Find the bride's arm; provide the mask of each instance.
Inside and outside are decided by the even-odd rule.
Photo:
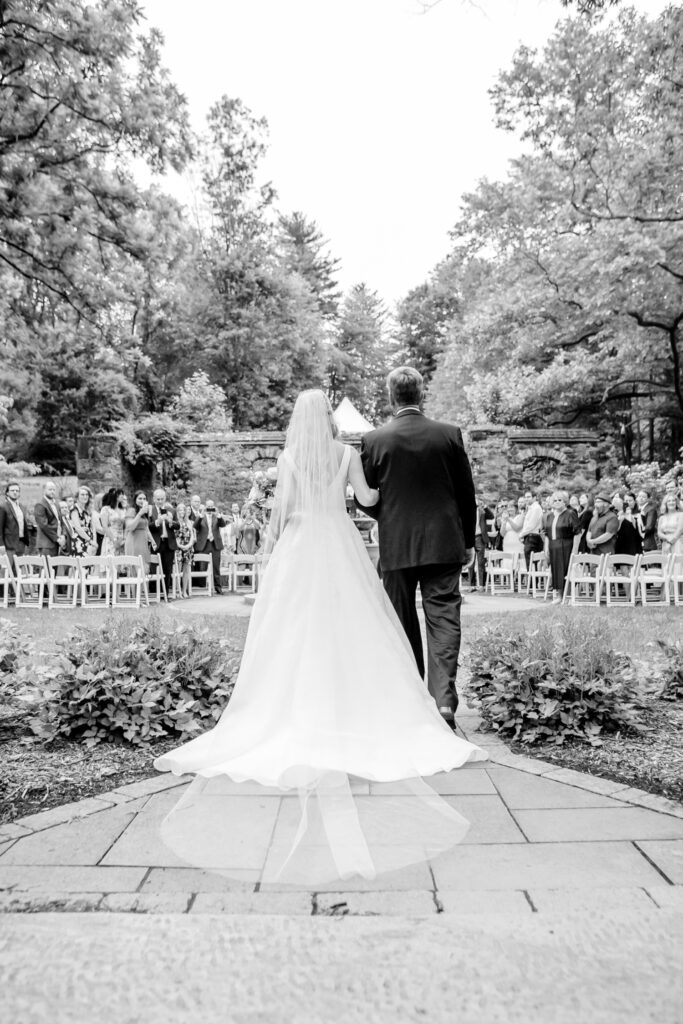
[[[369,487],[366,481],[359,453],[352,447],[349,465],[348,478],[350,483],[353,488],[355,496],[360,504],[366,506],[375,506],[379,500],[379,490]]]

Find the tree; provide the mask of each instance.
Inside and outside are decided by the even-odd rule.
[[[463,388],[473,416],[523,424],[594,422],[614,432],[622,420],[655,419],[670,454],[679,448],[683,421],[683,383],[681,375],[683,304],[683,140],[679,128],[683,115],[683,95],[675,75],[683,50],[683,10],[670,8],[652,22],[625,8],[612,26],[600,27],[578,18],[561,23],[542,56],[522,47],[492,92],[499,126],[522,133],[532,152],[514,162],[506,182],[483,182],[466,201],[462,219],[453,230],[455,263],[477,261],[486,268],[484,286],[464,304],[463,315],[436,376],[433,391],[437,403],[448,403],[449,376],[458,365],[469,379]]]
[[[222,388],[211,383],[209,376],[205,371],[199,370],[184,381],[177,395],[170,404],[171,414],[198,430],[210,431],[231,430],[231,420],[227,408],[227,397]]]
[[[331,353],[328,371],[328,391],[333,405],[337,404],[346,396],[363,415],[373,421],[382,417],[387,411],[385,380],[398,347],[387,331],[387,310],[377,293],[363,282],[352,287],[345,296],[342,304],[338,339]]]
[[[290,272],[299,274],[305,281],[315,298],[321,315],[328,321],[336,321],[339,311],[340,292],[336,277],[340,262],[326,251],[328,244],[315,221],[308,219],[302,212],[296,211],[289,215],[279,215],[280,243],[284,264]]]
[[[398,305],[397,314],[398,329],[396,340],[398,347],[405,355],[405,360],[422,374],[426,384],[430,381],[436,368],[438,358],[444,348],[449,325],[459,310],[457,287],[449,273],[450,265],[445,263],[438,267],[430,279],[412,290]]]

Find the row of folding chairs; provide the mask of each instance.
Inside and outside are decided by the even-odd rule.
[[[15,607],[42,608],[47,601],[48,608],[63,607],[99,608],[132,605],[140,607],[142,603],[159,602],[167,597],[159,557],[153,556],[147,568],[141,556],[118,556],[114,557],[88,556],[77,557],[15,556],[13,566],[5,553],[0,558],[0,606],[7,608],[13,594]]]
[[[661,552],[650,552],[639,556],[575,554],[571,556],[562,599],[571,604],[600,604],[603,598],[607,604],[635,604],[639,599],[643,605],[664,604],[683,605],[683,554],[665,554]],[[504,593],[523,593],[534,598],[548,599],[551,589],[551,570],[544,553],[540,552],[531,554],[528,569],[523,553],[486,551],[486,588],[492,595]]]
[[[683,553],[665,554],[661,551],[632,556],[621,554],[598,555],[582,554],[572,555],[564,588],[563,600],[573,605],[582,604],[600,605],[603,599],[607,605],[634,605],[639,601],[644,606],[665,605],[683,606]]]

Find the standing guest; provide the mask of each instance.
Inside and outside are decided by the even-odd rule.
[[[569,494],[565,491],[555,491],[550,498],[552,511],[544,515],[542,530],[545,554],[550,567],[553,596],[553,604],[558,604],[562,601],[567,574],[572,553],[578,549],[580,534],[579,520],[575,510],[569,507]]]
[[[669,495],[672,494],[678,499],[678,485],[676,480],[672,478],[668,480],[666,484],[665,483],[664,493],[659,510],[660,515],[666,511],[666,500]]]
[[[27,509],[19,502],[20,486],[16,483],[9,483],[5,489],[5,502],[0,507],[0,543],[5,549],[13,569],[15,556],[23,556],[26,552],[29,542],[29,535]]]
[[[597,555],[614,553],[619,526],[619,522],[616,514],[611,507],[611,498],[602,494],[595,497],[594,512],[588,527],[586,535],[586,541],[588,552]]]
[[[639,509],[639,516],[638,520],[639,528],[642,540],[642,549],[644,553],[658,550],[657,523],[657,510],[651,496],[650,492],[643,488],[637,495],[637,502]]]
[[[149,526],[156,548],[160,556],[161,568],[165,583],[167,596],[172,594],[172,574],[177,544],[175,534],[177,526],[172,505],[168,504],[166,500],[166,492],[161,488],[154,490],[153,502],[150,512],[150,521]]]
[[[176,516],[178,527],[176,534],[178,567],[180,572],[181,582],[181,597],[186,598],[191,597],[191,569],[196,539],[196,532],[189,515],[187,506],[183,502],[179,502],[176,509]]]
[[[204,508],[200,495],[196,494],[191,496],[190,501],[190,511],[188,514],[191,519],[195,518],[199,515],[203,514]]]
[[[525,507],[523,524],[519,536],[523,546],[523,550],[527,569],[530,567],[531,554],[543,550],[544,544],[542,536],[543,512],[541,505],[531,491],[526,491],[525,496]]]
[[[92,515],[92,502],[93,498],[91,490],[86,486],[81,486],[78,491],[76,502],[71,512],[70,518],[74,534],[73,538],[74,556],[80,557],[96,554],[96,547],[95,534]]]
[[[574,509],[577,514],[577,518],[580,514],[581,510],[581,506],[579,500],[579,496],[575,494],[571,494],[569,498],[569,507]]]
[[[116,487],[112,487],[104,495],[102,499],[102,507],[100,515],[100,521],[103,533],[103,538],[101,548],[101,554],[106,557],[117,557],[124,554],[125,544],[125,525],[127,505],[127,499],[123,489]]]
[[[477,511],[475,531],[475,549],[476,583],[473,582],[471,589],[475,592],[478,588],[485,589],[486,585],[486,550],[492,543],[490,535],[493,525],[494,515],[478,494],[477,499]]]
[[[496,503],[494,522],[494,527],[496,535],[494,545],[495,550],[501,551],[503,544],[503,536],[501,530],[502,528],[503,516],[507,514],[507,499],[501,499]]]
[[[587,553],[588,549],[586,539],[586,535],[588,527],[593,516],[594,508],[593,498],[585,492],[579,495],[579,503],[580,509],[578,513],[580,531],[581,529],[578,551],[581,553]]]
[[[658,536],[662,546],[662,553],[667,554],[678,554],[683,553],[683,511],[677,499],[676,493],[665,494],[664,512],[660,515],[658,523]]]
[[[210,554],[212,559],[214,590],[216,594],[223,594],[220,568],[221,554],[224,545],[220,529],[226,525],[226,519],[217,512],[215,501],[207,499],[205,513],[194,520],[193,525],[196,531],[195,552],[199,554]]]
[[[98,492],[93,498],[90,509],[92,519],[94,539],[96,544],[96,549],[95,554],[99,557],[102,553],[102,549],[105,535],[100,516],[104,494],[104,492]]]
[[[252,509],[248,508],[245,512],[239,534],[237,549],[239,553],[251,555],[255,554],[258,548],[260,541],[260,524],[254,514]]]
[[[45,484],[41,500],[35,504],[34,513],[37,529],[36,547],[38,554],[50,557],[56,557],[65,546],[65,538],[59,509],[56,498],[56,486],[54,482],[50,481]]]
[[[239,503],[233,502],[231,506],[231,511],[228,520],[228,544],[230,552],[234,555],[237,551],[237,547],[240,531],[243,524],[243,517],[241,513]]]
[[[621,503],[621,509],[616,508],[619,525],[615,549],[616,554],[636,556],[642,553],[642,541],[638,526],[638,515],[637,500],[634,492],[626,492]]]
[[[139,491],[134,495],[133,508],[127,508],[125,512],[124,530],[125,534],[124,550],[125,555],[135,557],[142,556],[145,572],[149,572],[151,552],[156,550],[156,544],[149,527],[150,506],[144,491]]]
[[[74,555],[74,539],[75,535],[73,529],[70,518],[70,509],[68,500],[64,499],[59,502],[59,510],[61,526],[63,534],[64,542],[62,553],[65,557],[70,557]]]
[[[501,526],[500,531],[503,539],[502,548],[503,552],[510,552],[519,556],[523,555],[524,551],[524,546],[520,538],[520,533],[524,520],[524,513],[518,513],[518,510],[514,502],[510,502],[501,517]]]

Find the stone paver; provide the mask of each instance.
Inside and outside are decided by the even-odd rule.
[[[594,792],[609,796],[629,787],[609,779],[594,776],[566,768],[553,768],[550,772],[544,773],[545,777]]]
[[[470,828],[463,841],[463,845],[503,844],[512,843],[525,843],[525,837],[507,808],[497,796],[483,796],[466,795],[462,796],[449,796],[444,799],[470,822]]]
[[[641,841],[635,845],[651,860],[670,882],[676,885],[683,885],[683,841],[679,840],[668,841]]]
[[[172,893],[219,893],[240,889],[253,890],[261,875],[261,870],[245,869],[228,877],[187,867],[177,868],[163,868],[152,868],[141,887],[141,892]]]
[[[525,809],[620,806],[612,798],[538,776],[532,775],[514,768],[491,767],[487,770],[489,776],[507,806],[511,809]]]
[[[105,796],[100,798],[90,798],[69,803],[21,818],[19,824],[31,831],[41,830],[98,812],[105,810],[113,806],[113,801],[108,801]]]
[[[10,864],[19,865],[96,865],[143,806],[139,801],[118,806],[51,827],[18,839],[8,851],[0,856],[0,867]]]
[[[657,887],[651,887],[647,890],[649,895],[658,907],[667,908],[683,911],[683,886],[661,886]]]
[[[542,913],[562,914],[575,911],[596,912],[631,910],[635,912],[648,912],[652,910],[653,901],[644,888],[617,888],[575,889],[538,889],[532,888],[529,892],[529,897],[536,911]]]
[[[97,911],[147,913],[174,913],[178,914],[187,912],[192,897],[186,892],[169,892],[161,893],[151,892],[131,893],[119,892],[104,895],[98,906]]]
[[[316,910],[318,914],[342,916],[348,914],[363,916],[376,915],[415,917],[432,916],[439,911],[432,892],[388,892],[384,891],[356,893],[337,891],[318,894],[316,900]]]
[[[662,878],[632,844],[616,842],[568,843],[549,844],[518,844],[483,846],[461,846],[441,856],[431,863],[438,891],[446,889],[468,890],[493,889],[498,890],[571,887],[580,888],[660,885]]]
[[[497,915],[501,914],[508,915],[512,914],[526,916],[533,913],[533,907],[524,892],[513,890],[507,891],[439,889],[436,897],[445,914],[484,916]]]
[[[9,865],[5,867],[0,865],[0,889],[33,890],[76,893],[83,892],[94,892],[135,891],[144,879],[147,868],[84,866],[21,866]]]
[[[524,833],[531,842],[541,843],[546,842],[578,841],[591,842],[616,839],[627,840],[683,838],[683,820],[636,807],[623,806],[598,808],[573,808],[542,810],[516,810],[512,812]]]
[[[251,893],[245,892],[213,893],[201,892],[196,897],[190,907],[190,914],[232,914],[301,915],[310,916],[313,912],[313,897],[307,892],[265,892]]]

